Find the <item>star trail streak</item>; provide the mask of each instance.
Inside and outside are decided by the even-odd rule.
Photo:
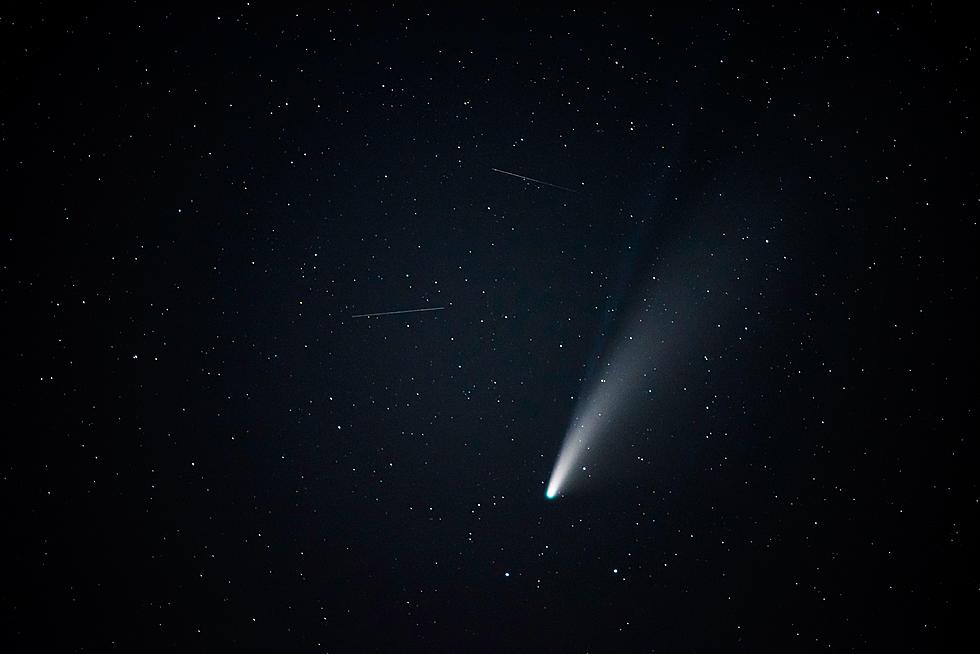
[[[350,317],[354,318],[378,317],[382,316],[406,314],[437,311],[443,310],[447,307],[439,306],[441,307],[434,307],[392,311],[369,313],[355,314]]]
[[[492,171],[521,179],[530,182],[555,188],[573,193],[578,193],[575,189],[532,178],[515,173],[495,168],[491,168]]]

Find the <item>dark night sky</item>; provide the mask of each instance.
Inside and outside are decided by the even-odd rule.
[[[127,6],[64,14],[51,4],[0,12],[0,163],[6,199],[0,255],[0,309],[5,317],[2,474],[7,573],[0,587],[1,649],[399,651],[932,651],[953,640],[980,603],[980,575],[973,559],[980,494],[976,473],[977,342],[975,32],[964,16],[925,5],[699,8],[639,11],[461,11],[308,7],[279,11],[249,3],[207,13]],[[585,462],[590,472],[554,502],[543,494],[574,410],[602,372],[605,357],[632,334],[630,315],[644,319],[643,384],[623,388],[635,398]],[[369,318],[352,314],[437,306],[443,311]],[[570,188],[572,192],[496,173],[494,167]]]

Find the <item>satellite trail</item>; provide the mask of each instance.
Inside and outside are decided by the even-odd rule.
[[[544,181],[535,179],[511,172],[495,168],[491,168],[491,171],[511,176],[530,182],[555,188],[573,193],[578,193],[575,189],[570,188]]]
[[[442,306],[438,307],[423,308],[413,309],[371,313],[357,314],[350,316],[354,318],[375,317],[402,314],[417,313],[443,310],[446,308]]]

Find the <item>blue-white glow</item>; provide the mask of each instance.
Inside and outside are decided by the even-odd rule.
[[[655,411],[665,405],[659,397],[679,395],[671,374],[681,366],[688,370],[699,357],[707,361],[719,340],[731,335],[727,313],[739,306],[737,296],[749,294],[745,290],[766,268],[760,264],[763,239],[732,239],[733,217],[721,205],[702,210],[685,237],[677,237],[676,247],[665,249],[666,255],[658,261],[645,289],[636,293],[629,309],[617,317],[618,327],[613,331],[609,320],[603,319],[601,333],[614,336],[612,341],[587,370],[585,384],[578,397],[547,487],[546,497],[566,496],[592,477],[608,477],[614,471],[597,466],[605,448],[617,449],[615,438],[649,441],[652,432],[647,428],[638,436],[631,424],[642,419],[648,426]],[[745,230],[753,222],[751,216],[738,216],[737,231]],[[618,447],[621,461],[626,445],[621,440]],[[739,293],[734,293],[734,280],[738,281]],[[745,336],[740,330],[738,340]]]

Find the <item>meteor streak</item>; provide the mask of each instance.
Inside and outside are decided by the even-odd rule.
[[[523,180],[541,185],[545,185],[572,193],[578,193],[575,189],[570,188],[544,181],[528,177],[515,173],[495,168],[491,168],[492,171],[518,178]]]
[[[434,307],[392,311],[371,313],[357,314],[351,316],[352,318],[373,317],[392,315],[427,312],[443,310],[447,307]]]

